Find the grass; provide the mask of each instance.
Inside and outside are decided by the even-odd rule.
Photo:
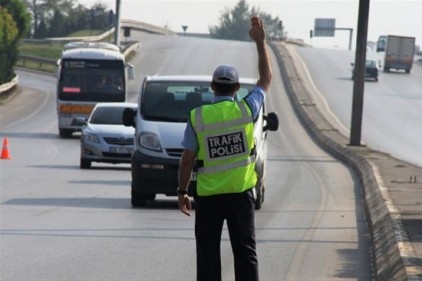
[[[79,30],[81,31],[77,31],[68,35],[67,37],[77,37],[92,36],[96,36],[101,34],[105,32],[104,30]]]
[[[25,43],[21,43],[19,47],[20,54],[23,55],[39,57],[51,59],[58,59],[60,56],[62,51],[63,45],[61,44],[43,44]]]
[[[60,58],[64,43],[45,43],[41,44],[33,43],[28,43],[22,42],[19,46],[19,50],[21,55],[45,58],[48,59],[56,60]],[[55,72],[55,65],[47,63],[41,63],[33,61],[27,60],[24,62],[21,58],[17,62],[16,66],[50,72]],[[102,34],[105,30],[81,30],[70,34],[66,37],[73,37],[96,36]],[[103,41],[109,42],[112,38],[112,36],[107,37]]]
[[[22,55],[35,56],[44,58],[57,59],[60,57],[62,49],[64,44],[58,43],[47,43],[43,44],[27,43],[22,42],[19,47],[20,52]],[[83,30],[77,31],[68,35],[67,37],[77,37],[92,36],[96,36],[101,34],[105,32],[104,30],[91,30]],[[105,38],[105,40],[109,40],[111,38]]]
[[[25,43],[21,43],[19,47],[20,54],[28,56],[38,57],[55,60],[56,61],[60,56],[62,51],[63,45],[61,44],[43,44]],[[50,73],[54,72],[56,68],[55,64],[47,63],[40,63],[32,60],[28,60],[18,59],[15,65],[24,68],[37,70],[42,71],[50,72]]]
[[[56,67],[56,65],[55,64],[41,63],[34,61],[26,60],[25,63],[22,59],[18,59],[17,63],[16,61],[16,66],[25,68],[30,69],[48,72],[52,73],[55,71]]]

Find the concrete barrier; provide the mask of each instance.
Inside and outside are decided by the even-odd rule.
[[[13,80],[9,82],[2,85],[0,85],[0,93],[3,92],[9,91],[11,89],[17,85],[18,81],[18,77],[17,75],[12,79]]]
[[[13,95],[14,92],[16,92],[19,79],[17,74],[10,82],[0,85],[0,104],[2,104],[7,101],[9,97]]]
[[[24,42],[44,44],[53,43],[63,43],[75,41],[82,41],[93,42],[100,41],[114,34],[115,29],[114,27],[110,29],[99,35],[91,36],[69,37],[59,37],[40,39],[25,39]],[[150,24],[135,20],[125,19],[121,19],[121,30],[125,27],[130,27],[131,29],[143,31],[150,33],[166,35],[176,35],[176,33],[168,29],[156,26]]]

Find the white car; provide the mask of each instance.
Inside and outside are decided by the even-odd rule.
[[[176,190],[178,185],[178,171],[179,163],[183,150],[181,143],[183,138],[190,109],[211,102],[214,96],[210,85],[212,76],[149,76],[144,79],[141,89],[137,110],[127,109],[124,115],[124,125],[135,127],[135,150],[132,157],[131,166],[132,173],[131,200],[133,206],[138,207],[146,205],[148,200],[154,200],[157,194],[164,194],[168,196],[177,196]],[[264,199],[264,184],[267,152],[266,139],[267,130],[278,130],[278,119],[275,113],[266,114],[264,105],[255,124],[256,153],[256,171],[258,175],[255,208],[259,209]],[[242,99],[253,89],[256,83],[256,79],[240,79],[240,89],[237,93],[237,99]],[[193,194],[196,188],[195,171],[189,187],[189,195]]]
[[[90,168],[92,162],[119,163],[130,163],[134,147],[134,128],[130,127],[124,126],[122,122],[123,111],[127,108],[137,110],[137,103],[98,103],[94,108],[89,118],[86,122],[82,129],[80,143],[81,143],[80,168],[85,169]]]

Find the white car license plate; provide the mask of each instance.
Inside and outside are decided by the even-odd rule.
[[[110,147],[109,150],[112,153],[129,154],[131,154],[133,150],[134,149],[130,147],[118,146],[112,146],[114,147]]]

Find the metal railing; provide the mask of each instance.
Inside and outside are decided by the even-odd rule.
[[[30,64],[36,64],[40,70],[44,70],[45,68],[44,66],[51,66],[55,67],[57,62],[57,60],[40,57],[31,56],[25,55],[19,55],[17,64],[16,66],[24,67],[25,68]]]
[[[57,60],[40,57],[31,56],[25,55],[19,55],[19,59],[17,64],[16,66],[24,67],[24,68],[28,66],[28,64],[36,64],[38,69],[40,70],[44,70],[49,67],[51,67],[55,68],[57,65]],[[140,46],[140,42],[130,42],[122,46],[122,53],[126,58],[129,54]],[[2,92],[1,89],[2,89],[0,86],[0,93]]]

